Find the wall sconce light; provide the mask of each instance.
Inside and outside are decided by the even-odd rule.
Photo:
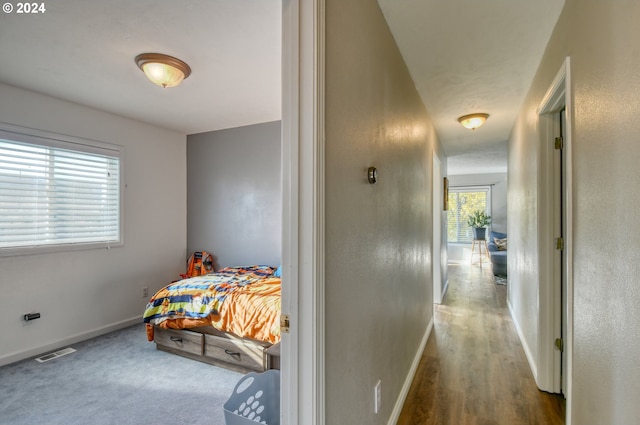
[[[473,114],[465,115],[457,118],[461,125],[468,129],[474,130],[484,124],[490,114],[484,113],[475,113]]]
[[[173,87],[178,85],[191,74],[191,69],[189,65],[177,58],[162,54],[154,53],[144,53],[136,56],[135,61],[138,66],[145,74],[150,81],[164,88],[169,87]]]

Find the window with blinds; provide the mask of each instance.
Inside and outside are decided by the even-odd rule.
[[[16,132],[0,129],[0,252],[7,254],[45,248],[67,247],[85,248],[121,244],[121,198],[120,179],[121,153],[118,147],[82,139],[60,140],[60,136],[41,132],[37,134]]]
[[[485,211],[488,215],[491,215],[490,207],[491,203],[490,199],[491,191],[490,186],[475,186],[473,187],[453,187],[449,189],[448,200],[449,208],[447,212],[447,230],[448,242],[453,243],[471,243],[473,239],[473,229],[467,225],[467,219],[470,214],[477,210]]]

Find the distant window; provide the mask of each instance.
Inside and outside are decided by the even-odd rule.
[[[119,146],[4,125],[0,129],[0,254],[9,255],[48,249],[53,250],[63,248],[88,248],[121,244],[121,191],[120,186],[121,152]]]
[[[474,210],[481,210],[491,215],[490,207],[491,203],[490,198],[491,191],[489,186],[478,186],[476,187],[453,187],[449,188],[448,203],[449,208],[447,212],[448,221],[447,226],[448,242],[457,243],[471,243],[473,239],[472,229],[467,224],[467,218]]]

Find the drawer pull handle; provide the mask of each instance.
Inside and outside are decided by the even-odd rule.
[[[236,360],[240,361],[241,355],[241,353],[240,352],[236,352],[225,349],[225,353],[230,356],[235,358]]]
[[[170,340],[174,342],[178,342],[181,343],[183,342],[183,339],[181,337],[177,337],[174,336],[170,337]]]

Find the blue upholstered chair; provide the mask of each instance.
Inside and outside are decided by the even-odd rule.
[[[489,251],[492,268],[493,275],[507,276],[507,250],[499,250],[497,245],[495,239],[507,239],[507,234],[498,232],[491,231],[490,236],[487,247]]]

